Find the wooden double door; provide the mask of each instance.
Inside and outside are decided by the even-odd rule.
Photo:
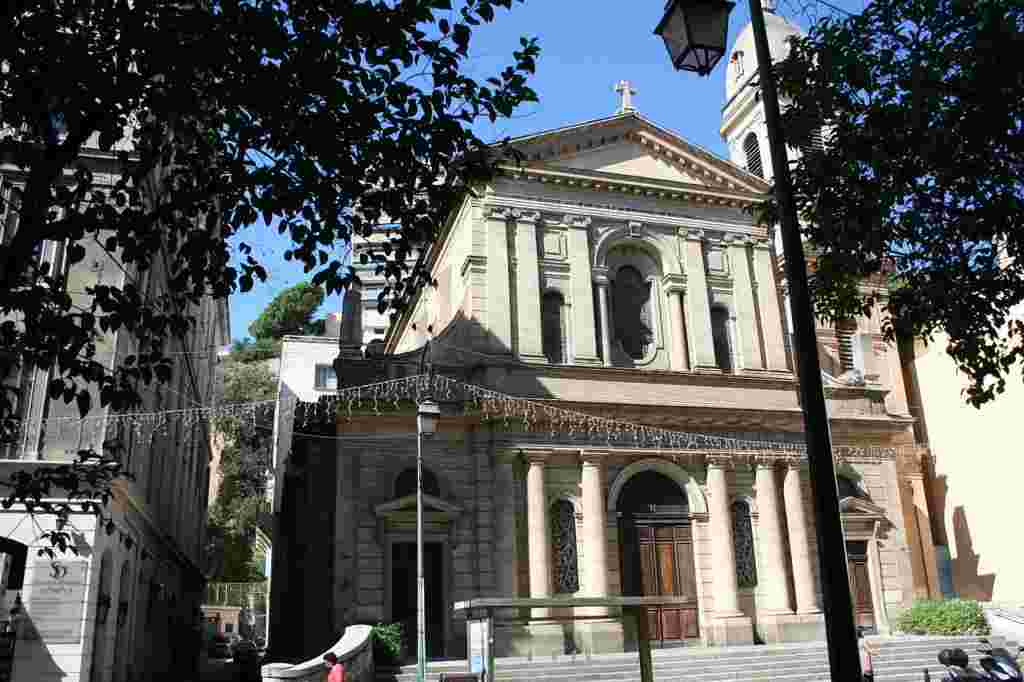
[[[625,594],[640,596],[660,596],[673,597],[673,604],[646,608],[649,637],[662,643],[700,637],[692,527],[688,521],[637,517],[621,518],[623,587]]]

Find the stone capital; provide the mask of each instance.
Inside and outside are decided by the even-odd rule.
[[[604,451],[596,450],[579,450],[579,458],[583,466],[598,466],[603,467],[605,463],[608,453]]]
[[[563,223],[572,227],[583,228],[589,228],[592,223],[592,218],[589,216],[566,214],[563,218]]]
[[[538,211],[532,211],[517,209],[512,209],[511,214],[515,221],[520,224],[528,224],[535,225],[540,221],[541,215]]]
[[[703,241],[705,238],[705,231],[702,229],[687,228],[689,229],[682,230],[682,235],[685,239],[695,241]]]
[[[775,470],[780,460],[779,456],[775,453],[768,451],[756,453],[753,457],[753,462],[756,468],[761,469],[768,469]]]
[[[550,459],[550,453],[545,451],[524,451],[522,455],[525,461],[530,464],[538,464],[543,465]]]
[[[502,220],[507,221],[513,217],[513,210],[506,207],[490,207],[486,214],[487,218],[494,220]]]
[[[710,468],[712,467],[724,469],[732,469],[735,464],[735,459],[730,453],[718,452],[713,452],[705,455],[705,464]]]
[[[681,294],[686,292],[686,276],[681,274],[670,273],[663,276],[662,284],[665,292],[670,295],[675,294]]]

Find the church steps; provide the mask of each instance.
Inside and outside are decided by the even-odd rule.
[[[655,650],[652,654],[656,680],[672,680],[680,677],[701,682],[728,682],[738,679],[757,681],[783,678],[800,682],[815,682],[829,679],[826,648],[823,642],[799,644],[721,648],[687,648]],[[590,658],[563,656],[545,659],[498,659],[498,682],[534,682],[552,680],[579,682],[587,680],[639,680],[639,667],[636,652],[594,656]],[[941,648],[956,647],[964,648],[975,661],[978,639],[973,637],[900,637],[874,641],[879,652],[875,659],[876,679],[880,682],[919,682],[924,668],[929,668],[933,676],[941,670],[935,658]],[[465,660],[429,664],[427,680],[438,680],[441,672],[465,671],[467,666]],[[415,666],[405,666],[399,671],[379,671],[378,682],[414,682]]]

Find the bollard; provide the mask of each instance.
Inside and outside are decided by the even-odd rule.
[[[930,675],[928,667],[923,669],[924,678],[924,682],[930,682]]]

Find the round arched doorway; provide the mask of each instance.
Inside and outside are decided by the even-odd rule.
[[[620,537],[620,555],[623,596],[665,596],[671,603],[646,609],[649,636],[665,645],[699,637],[698,612],[693,538],[690,509],[685,491],[672,479],[656,470],[650,469],[633,474],[621,489],[616,506]]]

